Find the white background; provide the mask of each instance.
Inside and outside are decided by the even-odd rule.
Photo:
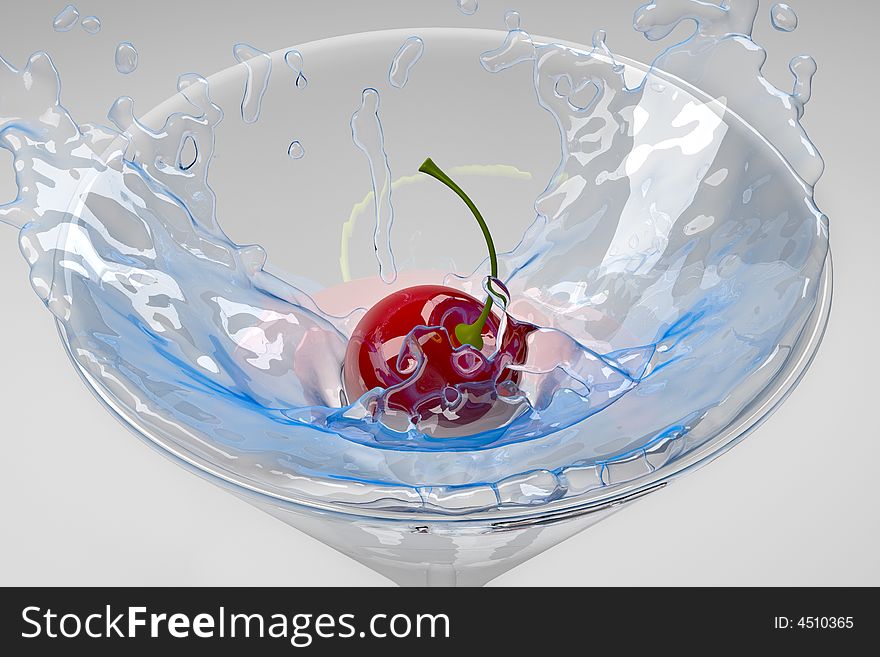
[[[835,264],[835,307],[824,345],[807,377],[783,407],[759,430],[723,458],[495,580],[494,585],[880,585],[880,515],[877,511],[880,434],[877,427],[878,228],[877,210],[878,92],[870,56],[880,13],[875,2],[792,0],[802,23],[794,34],[774,33],[768,26],[770,3],[762,4],[756,36],[771,52],[766,71],[771,80],[788,88],[786,62],[794,54],[813,53],[820,66],[804,124],[826,158],[827,172],[817,190],[818,205],[830,216]],[[126,432],[84,388],[66,359],[49,315],[31,290],[13,231],[0,225],[0,350],[0,442],[3,468],[0,477],[0,585],[98,584],[117,585],[384,585],[390,582],[170,463]],[[626,0],[482,0],[476,16],[459,15],[454,0],[231,2],[130,2],[85,0],[77,3],[82,15],[99,14],[105,25],[100,35],[52,32],[51,21],[64,2],[3,3],[0,25],[0,54],[19,67],[33,50],[46,49],[57,61],[65,87],[64,102],[79,121],[102,121],[114,96],[129,93],[143,112],[171,94],[179,72],[210,74],[232,64],[231,44],[242,40],[268,51],[332,35],[394,27],[451,26],[502,28],[505,9],[519,9],[526,30],[587,43],[594,28],[607,28],[611,49],[638,59],[649,59],[655,48],[629,27],[637,3]],[[113,68],[113,50],[120,40],[133,40],[141,54],[140,68],[123,78]],[[0,191],[4,200],[14,192],[8,154],[0,152]]]

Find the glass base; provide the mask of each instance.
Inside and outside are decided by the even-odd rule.
[[[327,513],[303,512],[267,503],[258,499],[239,495],[243,499],[273,516],[383,575],[400,586],[479,587],[533,557],[606,518],[624,505],[619,504],[585,510],[579,514],[552,518],[536,517],[513,523],[481,523],[464,520],[421,524],[417,520],[392,521]]]

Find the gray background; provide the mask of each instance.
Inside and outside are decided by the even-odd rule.
[[[817,203],[831,218],[835,273],[835,305],[825,343],[807,377],[780,410],[757,432],[723,458],[495,580],[495,585],[880,585],[880,519],[876,475],[880,457],[880,436],[875,421],[877,356],[876,255],[880,237],[875,207],[878,91],[868,52],[875,43],[880,10],[874,1],[791,0],[801,19],[795,34],[775,33],[768,24],[769,3],[763,2],[756,37],[771,52],[765,72],[777,85],[790,86],[786,65],[791,55],[809,52],[820,64],[804,124],[826,158],[827,172],[817,189]],[[49,316],[30,288],[13,230],[0,225],[0,292],[2,296],[0,406],[3,467],[0,479],[0,585],[98,584],[385,585],[387,580],[170,463],[123,430],[82,385],[67,360]],[[19,67],[33,50],[45,49],[57,60],[65,87],[64,103],[80,121],[102,121],[114,97],[131,94],[142,111],[171,95],[179,72],[212,73],[231,64],[231,43],[244,40],[268,51],[332,35],[394,27],[449,26],[501,28],[505,9],[520,10],[526,30],[587,43],[594,28],[606,27],[612,49],[637,59],[649,58],[657,49],[628,27],[637,2],[626,0],[481,0],[478,14],[467,18],[456,11],[455,0],[231,2],[133,2],[85,0],[76,3],[82,15],[98,14],[105,25],[97,37],[80,30],[55,34],[50,23],[65,2],[4,3],[0,32],[0,54]],[[135,42],[141,54],[140,68],[123,78],[113,69],[113,48],[123,38]],[[13,194],[8,154],[0,150],[0,201]]]

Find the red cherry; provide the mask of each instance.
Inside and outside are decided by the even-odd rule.
[[[483,417],[497,404],[499,390],[519,382],[519,373],[508,366],[523,363],[526,355],[526,336],[535,327],[509,319],[500,347],[495,351],[500,320],[494,313],[490,314],[482,330],[483,348],[479,350],[468,344],[462,345],[455,336],[455,327],[461,323],[472,324],[480,317],[484,303],[467,294],[445,286],[423,285],[402,289],[388,296],[371,308],[359,322],[349,341],[344,364],[344,384],[349,401],[353,402],[374,388],[384,388],[384,411],[404,414],[412,424],[434,424],[447,428],[459,428]]]

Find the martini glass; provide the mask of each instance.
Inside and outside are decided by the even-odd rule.
[[[219,221],[233,241],[268,245],[269,269],[311,294],[330,312],[368,304],[383,294],[442,272],[471,270],[484,256],[480,239],[465,240],[449,215],[457,206],[444,204],[442,193],[414,173],[426,155],[454,169],[489,217],[495,217],[499,250],[511,249],[534,218],[533,204],[559,163],[558,129],[535,101],[530,65],[491,76],[478,65],[480,53],[499,46],[506,34],[498,31],[422,28],[350,35],[299,45],[303,66],[300,72],[288,67],[284,49],[271,54],[273,75],[256,122],[243,121],[239,112],[249,71],[240,63],[209,78],[211,97],[227,114],[219,127],[210,181],[218,196]],[[101,401],[134,433],[169,458],[266,512],[403,585],[480,585],[724,453],[764,421],[798,384],[820,344],[831,306],[832,271],[830,251],[823,266],[816,305],[785,347],[786,359],[768,385],[744,385],[734,392],[742,402],[736,415],[702,423],[687,436],[671,435],[640,449],[610,453],[561,468],[539,465],[478,486],[423,480],[415,488],[388,482],[349,481],[312,474],[268,472],[246,454],[230,459],[204,448],[204,437],[189,429],[155,424],[118,400],[84,368],[78,372]],[[395,250],[401,274],[392,286],[379,284],[372,250],[371,183],[365,159],[352,143],[349,120],[367,86],[377,89],[395,196]],[[772,146],[733,113],[727,113],[723,140],[748,139],[763,149],[750,157],[772,162],[792,180],[779,193],[789,193],[792,209],[803,203],[803,189]],[[422,37],[427,49],[402,90],[388,84],[388,67],[401,44],[413,34]],[[193,109],[179,93],[141,118],[157,129],[168,115]],[[704,93],[656,70],[652,74],[674,89],[676,102],[712,102]],[[650,67],[618,56],[617,61],[631,74],[644,76]],[[645,398],[645,413],[663,400]],[[293,158],[288,147],[295,141],[299,146]],[[562,44],[577,50],[590,50],[576,44]],[[588,431],[583,422],[570,431]],[[378,460],[390,455],[377,449]]]

